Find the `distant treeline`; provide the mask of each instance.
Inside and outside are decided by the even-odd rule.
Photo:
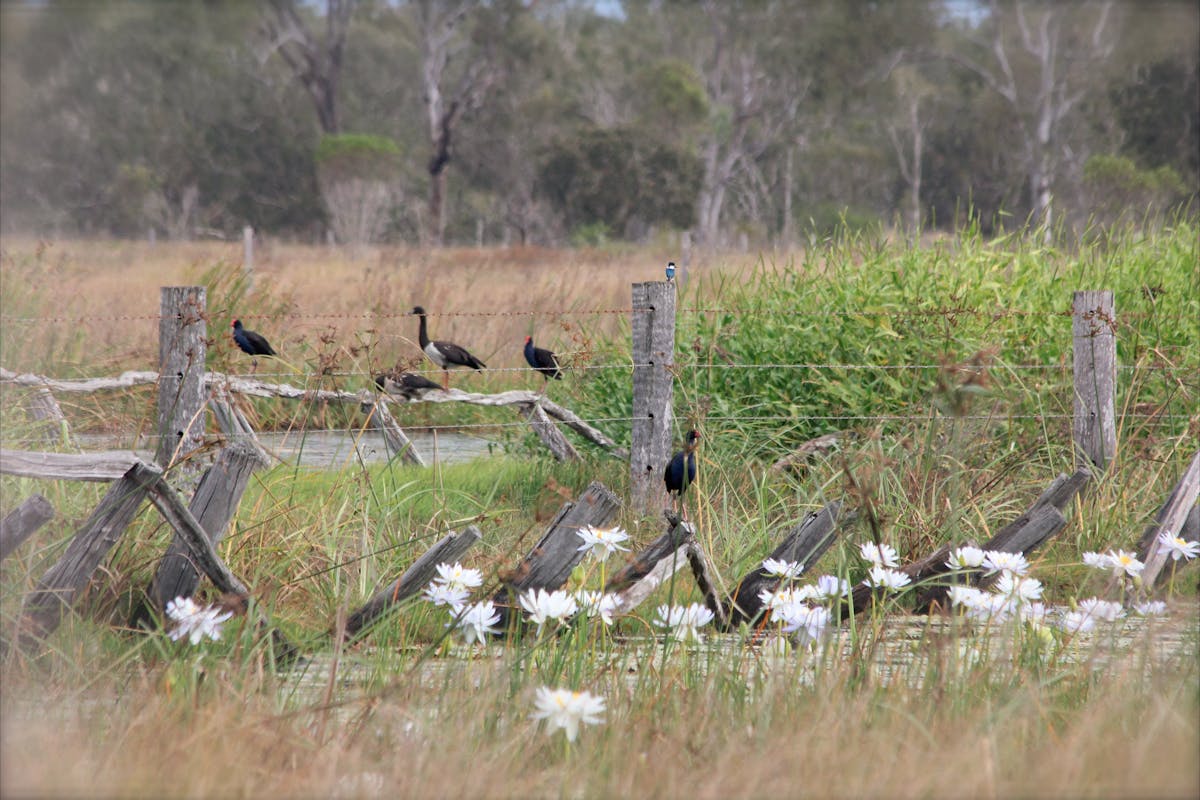
[[[948,229],[973,216],[985,231],[1031,223],[1072,230],[1194,208],[1200,181],[1200,5],[1193,2],[1036,2],[1025,0],[862,2],[592,2],[324,0],[87,3],[50,1],[0,4],[3,120],[0,142],[0,224],[7,233],[236,238],[246,225],[278,237],[346,242],[592,244],[613,240],[645,241],[668,231],[690,230],[696,243],[791,242],[841,225]]]

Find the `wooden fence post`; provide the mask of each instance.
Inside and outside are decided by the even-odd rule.
[[[665,496],[662,474],[671,454],[673,419],[673,371],[674,362],[676,297],[674,284],[664,281],[633,284],[632,355],[634,361],[630,471],[631,502],[635,511],[649,516],[663,507]]]
[[[155,459],[164,469],[183,461],[202,444],[205,425],[206,290],[203,286],[165,287],[161,288],[160,349],[160,363],[157,406],[159,439]]]
[[[243,262],[242,267],[248,288],[252,288],[254,279],[254,231],[252,226],[246,225],[243,229]]]
[[[1112,291],[1076,291],[1073,300],[1074,439],[1078,461],[1084,457],[1102,472],[1115,454],[1117,445],[1115,418],[1116,352],[1114,298]]]

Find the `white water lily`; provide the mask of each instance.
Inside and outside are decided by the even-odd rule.
[[[232,611],[223,611],[217,606],[200,607],[191,598],[178,597],[167,603],[165,614],[177,624],[167,633],[171,640],[176,641],[187,636],[191,645],[197,645],[205,636],[214,640],[219,640],[221,636],[220,626],[233,616]]]
[[[495,626],[500,621],[501,617],[491,600],[469,606],[459,619],[457,625],[463,636],[466,644],[470,645],[475,641],[486,643],[488,635],[501,633]]]
[[[995,585],[995,593],[1019,603],[1025,603],[1040,599],[1043,589],[1041,582],[1032,577],[1018,575],[1008,572],[1002,572]]]
[[[1137,559],[1134,553],[1122,550],[1109,550],[1108,556],[1114,575],[1118,576],[1125,575],[1133,579],[1140,576],[1145,567],[1144,563]]]
[[[1029,566],[1027,561],[1022,553],[1011,553],[1003,551],[985,551],[983,566],[989,575],[1001,572],[1008,572],[1018,575],[1023,575],[1028,572]]]
[[[619,544],[629,539],[628,534],[622,529],[618,527],[608,529],[586,526],[577,530],[577,535],[583,540],[583,544],[578,547],[578,551],[586,551],[602,559],[606,558],[616,551],[629,551],[628,547],[623,547]]]
[[[985,557],[985,551],[980,548],[969,545],[954,549],[945,565],[952,570],[959,570],[982,567]]]
[[[1162,531],[1157,538],[1160,548],[1167,551],[1173,560],[1185,559],[1189,560],[1200,555],[1200,542],[1190,541],[1178,536],[1174,535],[1168,531]]]
[[[605,699],[585,691],[574,691],[567,689],[551,689],[547,687],[540,687],[537,691],[535,701],[535,711],[531,715],[531,719],[545,719],[548,724],[547,733],[551,734],[558,729],[562,729],[570,742],[576,741],[581,725],[597,725],[603,722],[601,716],[605,710]]]
[[[906,573],[876,565],[871,568],[866,584],[876,588],[882,588],[892,591],[898,591],[908,585],[911,581],[911,577]]]
[[[655,622],[657,626],[673,631],[678,638],[685,641],[690,640],[700,641],[700,637],[698,629],[707,625],[713,620],[714,616],[711,610],[702,605],[694,603],[686,607],[662,605],[658,607]]]
[[[1095,625],[1095,619],[1080,611],[1068,611],[1062,615],[1056,623],[1059,628],[1069,633],[1079,633],[1091,631]]]
[[[827,608],[809,606],[803,603],[795,603],[772,610],[772,619],[780,623],[784,633],[798,634],[801,644],[818,639],[825,630],[831,618],[830,612]]]
[[[469,596],[469,592],[463,587],[439,582],[434,579],[424,591],[424,597],[436,606],[447,605],[456,613],[462,609]]]
[[[774,609],[781,606],[805,601],[808,587],[793,587],[785,586],[774,590],[766,589],[761,590],[758,596],[764,607],[768,609]]]
[[[1093,597],[1078,602],[1077,610],[1097,621],[1113,622],[1125,616],[1125,612],[1121,603],[1103,600]]]
[[[1082,553],[1083,563],[1087,566],[1093,568],[1106,570],[1111,569],[1113,565],[1109,556],[1098,552],[1089,552]]]
[[[873,542],[865,542],[860,545],[860,552],[862,557],[876,566],[894,568],[899,566],[898,555],[894,548],[886,544],[877,545]]]
[[[792,580],[798,577],[804,569],[803,565],[797,562],[767,558],[762,563],[762,567],[768,575],[785,579]]]
[[[1140,616],[1147,617],[1154,617],[1165,616],[1167,613],[1167,607],[1165,602],[1161,601],[1148,601],[1142,602],[1134,603],[1133,608]]]
[[[561,621],[573,616],[578,610],[578,603],[572,595],[562,590],[548,592],[544,589],[538,589],[525,592],[519,598],[520,605],[529,613],[530,619],[537,624],[537,634],[541,635],[545,623],[550,620]]]
[[[613,613],[618,610],[620,602],[617,595],[595,591],[579,590],[574,594],[579,607],[590,617],[599,617],[604,624],[608,626],[613,624]]]
[[[481,570],[462,567],[461,563],[456,562],[452,565],[440,562],[436,567],[439,576],[433,580],[447,586],[467,590],[481,586],[483,581]]]

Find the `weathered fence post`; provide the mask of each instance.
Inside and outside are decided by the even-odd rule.
[[[183,460],[202,445],[205,423],[206,290],[203,286],[165,287],[161,288],[160,349],[160,363],[157,407],[159,440],[155,461],[165,469]]]
[[[27,400],[27,407],[31,418],[42,425],[43,432],[49,441],[69,446],[74,446],[71,440],[69,424],[56,399],[49,389],[43,386],[35,388]]]
[[[47,499],[39,494],[33,494],[0,521],[0,560],[4,559],[39,528],[54,516],[54,509]]]
[[[155,476],[145,477],[138,472],[139,462],[129,468],[125,475],[112,486],[73,538],[61,559],[45,573],[25,602],[19,636],[23,646],[34,644],[54,630],[105,556],[132,520],[146,498]]]
[[[1115,419],[1116,353],[1114,298],[1112,291],[1076,291],[1073,300],[1074,440],[1078,459],[1084,456],[1102,472],[1115,454],[1117,445]]]
[[[665,495],[662,473],[670,458],[673,421],[673,379],[676,299],[675,285],[664,281],[633,284],[632,345],[633,369],[633,400],[630,462],[631,478],[630,489],[633,508],[643,514],[656,514],[663,506]]]

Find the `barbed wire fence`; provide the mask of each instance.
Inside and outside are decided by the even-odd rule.
[[[886,424],[916,424],[930,419],[930,391],[938,376],[953,373],[964,375],[1000,372],[1017,376],[1061,376],[1060,389],[1075,371],[1073,355],[1064,347],[1056,360],[1048,362],[1037,352],[1007,354],[1024,357],[1019,364],[996,358],[973,364],[927,359],[922,363],[854,363],[836,360],[751,362],[729,357],[713,361],[712,352],[691,354],[685,346],[663,372],[672,382],[687,385],[700,373],[786,372],[796,374],[796,381],[825,380],[840,374],[891,374],[903,377],[926,403],[907,413],[804,413],[801,420],[811,425],[856,427]],[[994,323],[1007,320],[1070,320],[1078,318],[1080,309],[1042,310],[950,306],[916,309],[775,309],[727,307],[703,304],[676,310],[679,317],[722,315],[737,318],[765,315],[817,319],[885,319],[891,321],[936,320],[952,326],[964,317]],[[272,370],[223,374],[230,382],[271,379],[290,386],[298,380],[297,397],[315,397],[313,384],[321,388],[336,383],[374,388],[374,377],[384,368],[346,368],[335,361],[321,366],[319,347],[310,354],[317,356],[309,371]],[[275,321],[290,329],[311,322],[351,323],[350,336],[371,332],[379,342],[411,343],[406,335],[376,330],[378,323],[412,317],[408,312],[330,313],[277,312],[255,315],[255,319]],[[1140,342],[1137,363],[1111,364],[1111,372],[1125,376],[1123,382],[1152,375],[1177,384],[1188,379],[1190,370],[1179,362],[1187,345]],[[631,306],[616,308],[581,308],[553,310],[453,311],[430,314],[432,319],[512,318],[551,319],[599,317],[631,321],[639,309]],[[141,322],[160,326],[170,313],[131,315],[91,315],[83,317],[0,317],[0,324],[10,330],[24,326],[65,326],[112,322]],[[438,421],[425,414],[425,419],[403,419],[404,424],[432,432],[489,433],[529,427],[530,420]],[[665,366],[633,359],[605,363],[589,352],[570,365],[571,372],[593,378]],[[119,378],[97,375],[65,380],[22,375],[24,385],[51,392],[102,391]],[[1194,415],[1132,404],[1122,410],[1121,420],[1125,423],[1186,427]],[[704,414],[704,422],[796,425],[797,414],[755,413],[752,398],[745,398],[745,412]],[[625,440],[637,424],[651,421],[651,415],[631,413],[592,415],[578,418],[586,425],[603,427],[617,440]],[[1123,313],[1120,322],[1109,312],[1103,326],[1115,339],[1125,322],[1152,317],[1166,322],[1182,319],[1182,315],[1140,312]],[[1007,420],[1078,420],[1078,412],[1048,410],[1038,414],[1010,413],[1003,415]],[[362,426],[322,424],[305,427],[307,433],[361,435]],[[526,366],[499,366],[486,370],[502,382],[532,373]],[[158,384],[157,374],[148,372],[120,388]],[[40,437],[5,438],[10,446],[36,445]],[[156,448],[162,425],[138,438]],[[996,414],[961,413],[959,420],[995,420]],[[416,366],[421,356],[413,352],[411,371],[433,375],[437,370]],[[207,323],[219,315],[202,308],[197,315]],[[4,383],[21,383],[13,373],[4,373]]]

